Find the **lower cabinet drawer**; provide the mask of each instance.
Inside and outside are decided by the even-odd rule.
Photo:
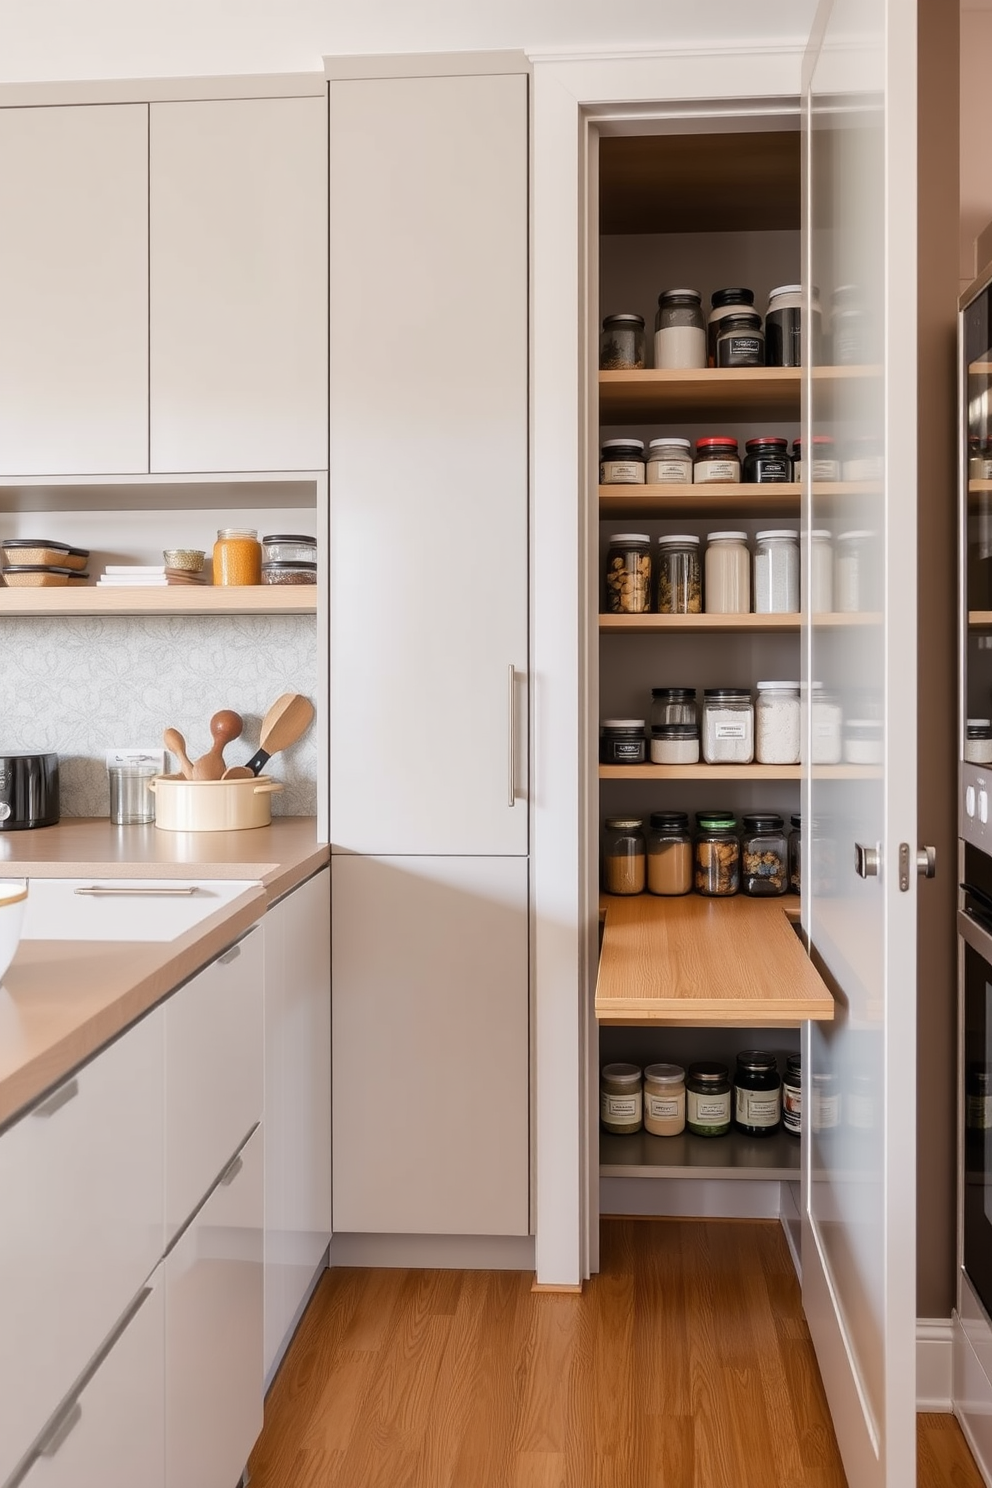
[[[257,1128],[166,1259],[165,1398],[167,1488],[227,1488],[237,1482],[262,1425],[263,1403],[263,1130]]]

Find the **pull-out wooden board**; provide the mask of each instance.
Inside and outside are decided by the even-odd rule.
[[[607,898],[595,1009],[599,1021],[606,1024],[694,1026],[790,1027],[807,1020],[833,1020],[834,998],[807,956],[785,910],[790,900],[761,900],[740,896],[720,900],[692,894],[671,900],[647,895]]]

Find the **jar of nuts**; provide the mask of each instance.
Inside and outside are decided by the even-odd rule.
[[[772,813],[744,814],[741,843],[743,891],[750,896],[761,897],[785,895],[789,887],[788,858],[788,841],[782,816]]]
[[[658,540],[657,565],[657,612],[664,614],[697,614],[702,612],[701,568],[699,551],[700,541],[698,536],[679,534],[662,536]]]
[[[697,832],[695,848],[695,891],[707,896],[722,897],[736,894],[740,887],[741,852],[736,819],[730,812],[697,813]]]
[[[646,534],[634,533],[618,533],[610,537],[606,568],[606,606],[609,613],[644,614],[651,610],[651,585],[652,567],[650,538]]]

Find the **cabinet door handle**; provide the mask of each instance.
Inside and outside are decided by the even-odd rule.
[[[516,795],[515,778],[515,671],[512,662],[508,667],[508,705],[507,709],[508,721],[508,807],[514,808]]]
[[[46,1118],[50,1117],[77,1096],[79,1092],[78,1079],[74,1077],[61,1086],[52,1096],[33,1109],[32,1116]]]
[[[239,944],[232,947],[218,958],[218,964],[223,965],[227,965],[237,959],[241,954],[241,947]]]
[[[131,886],[107,886],[94,885],[77,887],[73,891],[75,895],[98,897],[189,897],[195,895],[200,891],[195,886],[157,887],[152,888]]]
[[[226,1168],[219,1181],[221,1186],[227,1187],[231,1185],[243,1169],[244,1163],[241,1156],[237,1155]]]
[[[39,1445],[37,1451],[39,1456],[54,1457],[82,1418],[82,1406],[77,1398],[67,1410],[53,1421],[49,1430]]]

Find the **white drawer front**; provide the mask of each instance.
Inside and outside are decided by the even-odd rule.
[[[89,1363],[157,1263],[163,1248],[163,1014],[157,1010],[90,1062],[0,1137],[0,1482],[6,1478]]]

